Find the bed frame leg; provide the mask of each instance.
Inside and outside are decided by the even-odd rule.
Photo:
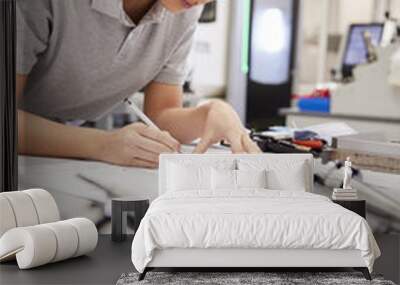
[[[367,267],[361,267],[357,268],[353,268],[356,270],[362,272],[366,280],[367,280],[371,281],[372,279],[369,271]]]
[[[145,277],[147,272],[148,272],[148,270],[146,267],[143,272],[139,274],[138,281],[140,281],[144,280]]]

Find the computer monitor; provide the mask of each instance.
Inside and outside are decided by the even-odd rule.
[[[369,24],[352,24],[349,29],[346,45],[343,57],[343,68],[352,68],[357,65],[362,64],[367,62],[367,49],[365,44],[363,35],[366,31],[370,33],[372,44],[377,47],[380,44],[382,37],[384,25],[381,23],[371,23]]]

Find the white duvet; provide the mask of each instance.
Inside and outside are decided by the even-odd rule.
[[[257,190],[241,191],[231,192],[209,193],[194,191],[171,192],[157,198],[152,204],[140,225],[132,243],[132,261],[136,269],[141,273],[152,258],[155,249],[177,248],[236,248],[311,249],[359,249],[367,267],[372,272],[374,260],[380,255],[380,251],[366,221],[358,215],[332,202],[327,198],[322,196],[304,192]]]

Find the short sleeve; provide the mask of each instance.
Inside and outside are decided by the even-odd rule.
[[[172,85],[183,85],[187,75],[188,60],[194,41],[194,37],[197,25],[196,23],[187,29],[184,35],[179,42],[176,48],[160,72],[153,81]]]
[[[25,75],[29,74],[41,55],[47,48],[50,36],[52,23],[51,10],[51,4],[50,0],[16,0],[16,27],[17,31],[16,48],[16,73]]]

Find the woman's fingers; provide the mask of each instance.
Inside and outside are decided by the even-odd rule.
[[[179,151],[180,147],[180,145],[178,141],[172,137],[169,133],[165,131],[161,131],[155,128],[144,126],[146,127],[140,129],[138,133],[142,135],[145,137],[164,145],[169,148],[173,151],[175,152]]]
[[[133,157],[130,162],[132,166],[138,167],[149,168],[156,168],[158,167],[158,163],[134,157]]]
[[[261,151],[260,149],[255,142],[253,142],[247,134],[243,134],[242,137],[242,143],[243,147],[247,153],[261,153]]]
[[[232,154],[233,153],[261,153],[261,151],[254,141],[252,141],[249,136],[245,133],[239,134],[240,133],[236,133],[231,135],[231,136],[227,138],[231,145]]]
[[[246,133],[242,133],[236,132],[237,133],[232,133],[225,138],[230,142],[232,153],[236,154],[243,153],[261,153],[261,151],[255,142],[254,143]],[[199,144],[196,147],[193,153],[200,154],[205,153],[209,147],[213,144],[213,141],[219,141],[215,138],[210,135],[211,134],[206,134],[201,140]]]
[[[113,164],[131,166],[154,168],[158,166],[159,156],[162,153],[172,153],[179,149],[179,144],[169,133],[161,131],[155,128],[151,128],[141,123],[135,123],[123,128],[109,132],[106,138],[107,138],[100,149],[99,160],[105,161]]]
[[[139,136],[141,135],[137,136],[136,135],[135,141],[133,141],[135,147],[143,149],[146,151],[157,154],[166,153],[171,153],[176,151],[164,144],[163,144],[158,141],[152,139],[145,136]]]
[[[210,133],[206,133],[201,139],[200,141],[193,152],[195,154],[201,154],[205,153],[208,149],[213,143],[213,138],[211,134]]]
[[[202,154],[206,152],[211,144],[211,142],[203,139],[201,139],[201,140],[197,145],[194,151],[192,152],[195,154]]]
[[[142,159],[143,160],[158,164],[159,160],[159,154],[157,153],[151,152],[144,149],[140,147],[135,147],[132,151],[134,158]]]
[[[242,145],[242,141],[241,136],[240,134],[235,134],[237,135],[234,135],[230,138],[228,138],[229,143],[230,142],[232,153],[236,154],[241,153],[245,153],[245,151]]]

